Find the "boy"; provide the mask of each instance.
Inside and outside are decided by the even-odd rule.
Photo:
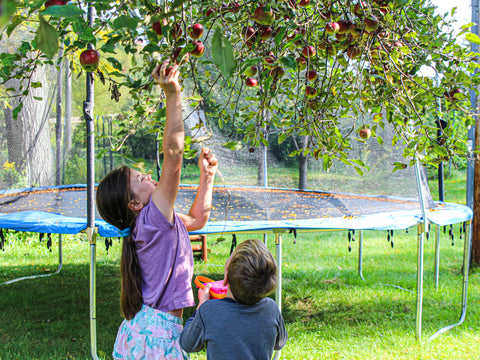
[[[259,240],[246,240],[237,247],[225,264],[224,279],[224,284],[229,286],[225,299],[208,301],[210,297],[209,291],[210,285],[206,284],[205,289],[200,289],[198,294],[199,302],[197,309],[187,321],[180,338],[180,345],[186,352],[196,352],[202,350],[206,344],[207,360],[225,359],[254,360],[270,360],[274,350],[280,350],[287,341],[287,334],[282,316],[275,302],[266,296],[276,289],[278,284],[277,267],[273,257],[264,243]]]

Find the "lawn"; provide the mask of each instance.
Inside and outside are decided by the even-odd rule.
[[[478,269],[470,272],[467,316],[464,324],[430,342],[427,337],[440,328],[458,321],[461,307],[463,238],[459,238],[459,226],[455,225],[453,242],[442,230],[440,280],[439,289],[435,291],[433,282],[434,244],[433,237],[425,241],[425,260],[423,330],[423,341],[415,340],[416,229],[394,232],[393,244],[387,240],[387,232],[366,230],[364,243],[363,280],[357,274],[359,240],[349,243],[346,232],[298,233],[296,240],[291,233],[283,236],[283,313],[290,339],[282,352],[283,359],[478,359],[480,352],[480,286]],[[22,281],[0,287],[0,307],[2,311],[0,322],[0,359],[90,359],[89,298],[89,245],[84,234],[77,236],[63,236],[63,267],[60,273],[49,277]],[[118,327],[122,319],[119,310],[119,270],[120,242],[115,238],[112,247],[106,252],[103,238],[99,238],[97,257],[97,345],[100,358],[109,359]],[[39,242],[37,235],[10,232],[6,236],[5,250],[1,252],[0,283],[19,276],[54,273],[58,265],[57,236],[53,237],[52,252],[47,249],[45,242]],[[218,279],[222,277],[224,263],[229,254],[231,236],[225,235],[226,240],[219,243],[214,235],[208,238],[210,251],[208,264],[196,258],[195,273]],[[192,359],[207,359],[203,352],[192,355]],[[270,234],[268,242],[270,248],[274,254],[274,238]],[[239,241],[243,240],[258,235],[237,235]],[[446,189],[450,189],[458,183],[448,183]],[[408,289],[403,290],[387,285],[396,285]],[[185,318],[192,314],[190,308],[185,314]]]

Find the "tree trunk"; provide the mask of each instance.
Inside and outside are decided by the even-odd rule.
[[[299,176],[299,180],[298,189],[303,190],[307,189],[308,185],[308,155],[305,155],[301,152],[298,156]],[[302,150],[306,148],[308,141],[308,136],[302,136],[301,141],[301,148]]]
[[[57,76],[56,93],[57,91],[56,102],[56,122],[55,127],[56,143],[56,147],[55,151],[56,155],[55,168],[56,168],[55,175],[55,184],[60,185],[62,181],[62,130],[62,92],[63,61],[60,61]],[[63,49],[61,49],[59,53],[59,57],[63,56]]]
[[[48,93],[45,67],[38,67],[32,76],[32,82],[41,82],[42,88],[30,88],[28,95],[15,98],[10,102],[11,107],[4,110],[7,130],[7,138],[9,162],[14,162],[17,170],[23,175],[30,186],[38,186],[51,185],[54,180],[53,158],[51,141],[50,136],[50,128],[48,122],[48,110],[49,106],[47,96]],[[20,80],[13,80],[6,86],[15,88],[20,95],[25,89],[26,82],[20,83]],[[24,104],[15,121],[13,117],[13,109],[16,108],[20,101]],[[33,97],[41,98],[43,100],[38,100]]]
[[[72,97],[72,83],[70,65],[69,61],[65,58],[64,62],[65,84],[64,82],[65,90],[65,101],[64,124],[63,151],[63,166],[62,183],[64,182],[65,174],[65,169],[69,156],[72,144],[72,113],[71,109]]]

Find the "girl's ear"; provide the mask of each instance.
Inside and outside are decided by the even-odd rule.
[[[224,278],[223,284],[224,286],[228,285],[229,281],[227,273],[226,275],[225,273]]]
[[[143,207],[144,206],[143,203],[135,201],[136,200],[131,200],[128,204],[129,209],[134,212],[140,211]]]

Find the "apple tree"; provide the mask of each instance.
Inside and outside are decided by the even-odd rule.
[[[467,92],[478,84],[478,77],[474,75],[476,54],[471,54],[445,26],[447,21],[435,13],[435,7],[427,0],[337,0],[215,1],[211,0],[137,1],[122,2],[106,1],[15,1],[5,2],[0,20],[4,27],[3,37],[11,36],[25,22],[36,23],[33,42],[25,41],[14,53],[0,54],[0,85],[12,78],[26,78],[38,64],[53,64],[60,45],[75,70],[80,70],[78,54],[92,44],[101,56],[100,65],[95,72],[96,78],[109,84],[113,103],[123,92],[131,95],[135,102],[129,123],[133,126],[146,120],[164,122],[164,110],[159,108],[150,75],[156,61],[168,60],[180,64],[186,88],[186,99],[193,108],[207,105],[220,126],[231,125],[250,146],[268,145],[266,130],[277,132],[279,143],[290,137],[297,137],[297,149],[291,154],[322,159],[326,169],[337,159],[353,166],[361,173],[363,164],[360,160],[351,161],[346,157],[352,141],[384,141],[375,132],[388,122],[396,128],[395,140],[407,144],[404,156],[409,160],[416,154],[422,162],[436,164],[455,155],[466,156],[469,150],[463,133],[473,122]],[[460,114],[455,126],[448,123],[441,128],[441,137],[437,137],[437,124],[427,120],[427,114],[433,114],[440,119],[451,109]],[[97,17],[91,27],[86,21],[86,7],[95,7]],[[29,50],[36,56],[21,69],[15,65]],[[116,56],[120,49],[131,57],[131,64],[127,69]],[[374,122],[366,125],[362,119],[369,115]],[[431,69],[437,76],[427,75],[424,69]],[[467,24],[461,35],[470,32]],[[396,167],[407,166],[408,160]]]

